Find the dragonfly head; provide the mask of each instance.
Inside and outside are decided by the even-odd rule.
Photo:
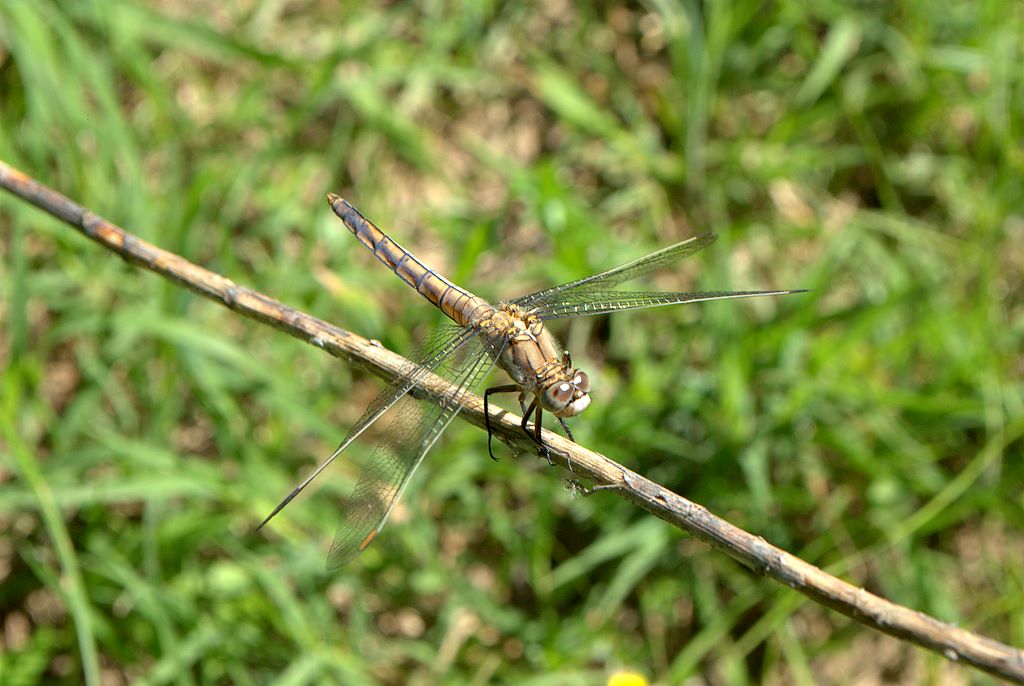
[[[590,385],[589,378],[584,371],[568,368],[563,378],[558,379],[547,387],[542,394],[542,404],[545,409],[560,417],[569,417],[578,415],[590,405]]]

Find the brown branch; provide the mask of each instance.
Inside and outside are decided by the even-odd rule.
[[[612,460],[547,431],[543,437],[555,459],[575,473],[598,484],[596,488],[612,490],[664,520],[723,551],[758,574],[765,575],[868,626],[1001,677],[1024,684],[1024,652],[886,600],[828,574],[822,570],[711,514],[708,510],[635,473]],[[371,341],[292,308],[142,240],[0,161],[0,187],[48,212],[124,258],[183,285],[246,316],[271,325],[388,379],[409,369],[413,363]],[[490,418],[491,429],[506,443],[532,451],[536,447],[522,435],[517,417],[497,409]],[[483,401],[477,396],[466,393],[465,408],[459,415],[479,428],[484,426]],[[427,378],[418,390],[437,399],[450,387],[442,378]]]

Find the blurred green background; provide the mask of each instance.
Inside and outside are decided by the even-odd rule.
[[[813,293],[777,299],[695,305],[577,321],[557,330],[596,386],[592,408],[572,423],[577,439],[793,553],[897,602],[1017,646],[1024,644],[1024,183],[1024,9],[1011,2],[781,2],[519,3],[149,2],[0,1],[0,157],[140,236],[264,293],[408,354],[440,316],[371,258],[330,212],[322,196],[336,190],[436,269],[488,298],[508,297],[599,271],[707,229],[721,234],[714,248],[651,281],[661,289],[813,288]],[[457,421],[430,454],[381,536],[354,564],[329,575],[323,565],[340,507],[370,446],[359,445],[260,535],[251,529],[332,448],[382,385],[377,379],[125,263],[34,208],[0,195],[0,680],[2,684],[602,684],[627,669],[656,684],[989,683],[991,679],[858,625],[764,579],[611,494],[572,498],[558,472],[530,455],[489,461],[483,433]]]

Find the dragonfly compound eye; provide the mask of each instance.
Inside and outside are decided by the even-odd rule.
[[[585,394],[590,392],[591,388],[588,375],[584,371],[577,370],[574,377],[573,382],[574,385],[577,390]]]
[[[556,411],[561,409],[567,405],[572,399],[574,394],[574,389],[573,385],[567,382],[559,382],[549,387],[545,392],[545,404],[552,410]]]

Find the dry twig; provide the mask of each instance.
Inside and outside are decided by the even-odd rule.
[[[633,472],[610,459],[546,430],[543,441],[552,448],[552,457],[576,473],[596,483],[598,489],[614,491],[662,519],[721,550],[755,572],[772,578],[866,625],[1006,679],[1024,683],[1024,652],[891,602],[841,580],[710,513],[706,509]],[[152,245],[79,206],[67,198],[0,161],[0,186],[51,214],[122,257],[185,286],[244,315],[270,325],[389,379],[406,370],[413,363],[377,344],[297,310]],[[502,410],[493,410],[490,422],[493,431],[504,442],[532,451],[537,447],[523,436],[517,418]],[[473,395],[459,416],[477,426],[484,427],[483,400]],[[441,397],[448,385],[443,379],[427,378],[419,390],[432,397]]]

